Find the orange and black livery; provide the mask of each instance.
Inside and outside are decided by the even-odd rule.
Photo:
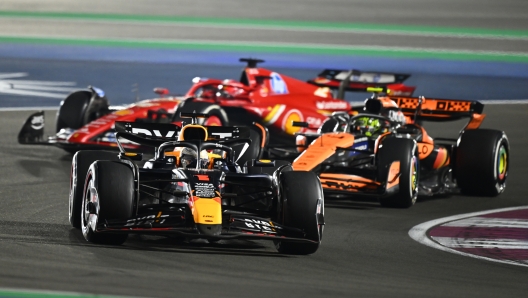
[[[357,107],[353,113],[334,113],[319,129],[318,134],[298,134],[297,145],[302,153],[293,162],[294,169],[318,172],[325,193],[354,196],[370,196],[379,199],[382,205],[396,207],[411,207],[419,195],[430,195],[460,192],[464,194],[474,194],[494,196],[504,192],[509,165],[509,143],[506,134],[499,130],[478,128],[485,117],[483,113],[484,105],[478,101],[382,95],[376,94],[366,100],[364,106]],[[435,138],[428,133],[424,126],[425,122],[444,122],[462,119],[468,119],[466,125],[452,138]]]

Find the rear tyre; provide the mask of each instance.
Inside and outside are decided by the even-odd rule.
[[[112,160],[116,161],[119,160],[117,153],[105,151],[87,150],[80,150],[73,157],[70,178],[69,209],[69,220],[73,228],[81,229],[81,214],[83,194],[86,175],[91,164],[97,160]]]
[[[91,98],[95,96],[89,91],[76,91],[67,96],[61,104],[57,113],[56,120],[56,132],[58,132],[64,128],[78,129],[90,122],[102,116],[108,112],[109,105],[106,98]]]
[[[488,129],[466,130],[459,139],[458,146],[456,150],[455,173],[457,184],[463,194],[472,195],[497,196],[505,190],[509,167],[509,142],[506,134],[502,131]]]
[[[210,117],[199,124],[211,126],[229,126],[229,120],[227,114],[219,105],[206,102],[195,101],[192,97],[179,104],[177,108],[173,117],[172,122],[182,121],[186,121],[187,124],[190,120],[190,119],[180,117],[180,112],[190,113],[194,112],[208,114]]]
[[[237,154],[243,153],[242,154],[238,159],[237,162],[239,165],[243,165],[247,162],[253,159],[260,159],[262,155],[261,145],[262,139],[261,135],[252,128],[250,126],[250,134],[251,144],[248,144],[247,149],[243,152],[245,146],[241,145],[237,145],[233,146],[233,148]]]
[[[83,235],[87,241],[94,243],[113,245],[120,245],[126,241],[128,234],[120,233],[98,233],[96,227],[107,220],[126,220],[131,218],[133,214],[134,184],[134,179],[132,169],[127,165],[123,163],[110,161],[96,161],[90,168],[87,175],[81,214],[81,222]]]
[[[400,174],[397,193],[390,196],[380,198],[380,204],[385,207],[408,208],[415,204],[418,194],[419,168],[419,161],[417,153],[417,147],[415,141],[410,139],[390,137],[384,139],[377,153],[378,171],[378,181],[387,181],[389,168],[394,161],[400,161]]]
[[[289,171],[281,174],[282,206],[282,224],[289,227],[297,228],[303,230],[306,238],[315,242],[297,242],[275,241],[276,249],[281,253],[303,255],[315,253],[320,245],[323,233],[324,222],[319,222],[324,216],[324,199],[321,185],[319,180],[313,172],[295,171]]]

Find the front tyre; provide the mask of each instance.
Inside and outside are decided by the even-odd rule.
[[[109,105],[108,100],[104,97],[101,98],[94,95],[92,92],[83,90],[79,91],[76,91],[70,94],[62,101],[56,116],[56,132],[58,132],[64,128],[78,129],[90,122],[97,119],[107,113]]]
[[[400,161],[400,173],[398,185],[398,192],[390,196],[380,198],[380,204],[384,207],[409,208],[415,204],[418,194],[419,168],[419,161],[417,153],[417,146],[415,141],[411,139],[391,137],[383,139],[382,145],[378,150],[377,156],[378,168],[378,181],[383,181],[387,182],[389,168],[393,162]]]
[[[69,207],[69,220],[73,228],[81,229],[81,214],[83,194],[86,175],[91,164],[97,160],[119,160],[116,152],[103,151],[99,150],[80,150],[73,156],[71,169],[70,180]]]
[[[318,178],[313,172],[295,171],[288,171],[281,174],[282,210],[282,223],[286,226],[301,229],[304,233],[304,237],[314,242],[297,242],[275,241],[275,246],[280,253],[301,255],[312,254],[316,252],[320,245],[323,233],[324,222],[322,222],[324,217],[324,199],[321,184]]]
[[[125,242],[128,236],[126,233],[98,233],[97,226],[104,223],[107,220],[126,220],[132,217],[133,213],[134,185],[134,179],[132,169],[127,165],[121,162],[105,161],[97,161],[91,165],[87,175],[81,214],[81,222],[83,235],[87,241],[94,243],[113,245],[119,245]]]
[[[472,195],[497,196],[505,190],[509,167],[509,155],[510,151],[509,142],[506,134],[502,131],[489,129],[466,130],[458,140],[458,145],[456,149],[455,174],[457,184],[463,194]]]

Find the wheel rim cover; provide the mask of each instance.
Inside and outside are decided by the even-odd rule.
[[[498,172],[498,176],[499,180],[500,180],[504,179],[506,175],[508,162],[507,159],[507,152],[504,146],[501,146],[499,150],[498,159],[497,158],[498,167],[497,165]]]
[[[411,189],[413,193],[416,191],[417,187],[417,164],[416,166],[417,161],[416,157],[413,157],[411,165]]]

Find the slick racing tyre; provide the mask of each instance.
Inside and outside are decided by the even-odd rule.
[[[262,155],[261,148],[261,142],[262,138],[260,134],[251,127],[250,128],[250,136],[251,142],[244,151],[244,145],[236,145],[232,146],[236,154],[241,154],[241,156],[237,157],[237,163],[242,166],[247,162],[253,159],[260,159]]]
[[[477,129],[464,131],[459,140],[456,150],[455,171],[455,176],[458,186],[463,194],[474,195],[493,196],[497,196],[505,190],[509,166],[509,142],[505,133],[501,131],[489,129]]]
[[[229,120],[227,114],[219,105],[206,102],[197,101],[193,98],[189,98],[179,104],[175,112],[172,122],[183,121],[186,123],[190,123],[190,119],[180,117],[180,112],[189,113],[200,113],[207,114],[210,116],[198,124],[209,126],[229,126]]]
[[[56,132],[58,132],[64,128],[78,129],[90,122],[104,115],[108,110],[109,105],[107,99],[103,97],[103,98],[96,97],[92,92],[83,90],[81,91],[76,91],[70,94],[62,101],[56,116]]]
[[[299,229],[304,232],[304,238],[314,242],[301,242],[275,241],[275,246],[280,253],[301,255],[312,254],[316,252],[320,245],[323,233],[324,222],[324,199],[321,185],[319,179],[313,172],[295,171],[290,171],[281,173],[282,211],[282,224],[286,226]]]
[[[92,163],[97,160],[119,160],[116,152],[89,150],[80,150],[73,157],[70,178],[69,209],[69,220],[73,228],[81,229],[81,210],[85,180],[89,168]]]
[[[391,137],[388,137],[382,140],[382,145],[378,150],[377,156],[378,170],[378,181],[387,182],[389,169],[393,161],[400,161],[400,173],[397,193],[389,196],[380,198],[380,204],[385,207],[408,208],[415,204],[418,194],[419,170],[419,161],[417,153],[417,146],[415,141],[411,139]]]
[[[97,233],[96,228],[99,223],[103,223],[107,220],[126,220],[131,218],[133,214],[134,184],[134,179],[132,169],[126,164],[120,162],[108,161],[97,161],[91,165],[86,178],[86,182],[82,204],[81,220],[82,232],[87,241],[94,243],[113,245],[119,245],[125,242],[128,236],[126,233]]]

